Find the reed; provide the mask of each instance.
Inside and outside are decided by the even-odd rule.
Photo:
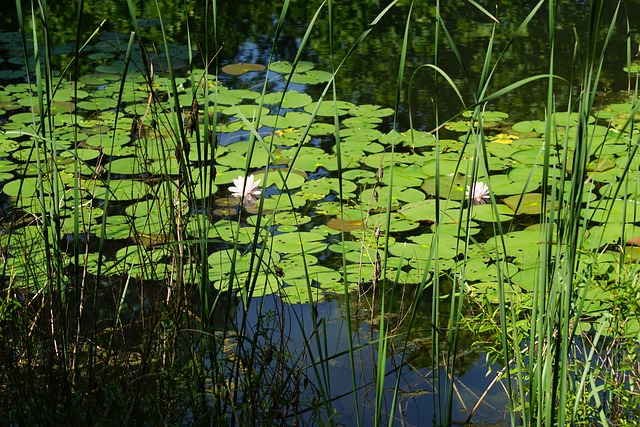
[[[230,103],[220,83],[218,2],[206,1],[202,27],[211,32],[198,47],[185,9],[188,83],[176,70],[161,2],[153,1],[163,43],[149,43],[134,1],[126,0],[132,30],[123,46],[124,67],[117,84],[116,107],[110,122],[96,132],[101,138],[100,157],[86,163],[79,131],[82,116],[71,114],[73,132],[62,141],[55,113],[57,91],[70,90],[75,112],[81,90],[77,79],[86,60],[85,49],[102,30],[102,23],[88,36],[83,35],[84,0],[76,0],[73,51],[61,72],[55,68],[48,2],[32,2],[27,10],[16,0],[33,114],[31,129],[19,136],[31,146],[21,172],[23,179],[1,249],[24,254],[25,263],[2,266],[3,299],[0,303],[0,332],[8,337],[0,347],[1,407],[13,424],[53,424],[69,422],[134,424],[142,417],[152,424],[264,425],[321,424],[390,425],[404,421],[401,408],[404,376],[412,366],[412,339],[418,334],[427,335],[431,373],[423,380],[430,391],[434,426],[454,424],[464,337],[471,334],[499,371],[493,383],[502,385],[511,426],[630,424],[638,420],[638,340],[628,337],[628,319],[638,307],[637,263],[624,262],[630,227],[607,217],[598,234],[588,228],[595,216],[621,200],[626,209],[634,203],[637,95],[637,75],[629,71],[631,114],[619,132],[632,156],[610,187],[614,197],[592,201],[592,163],[607,157],[603,148],[614,128],[602,136],[593,121],[607,48],[623,10],[621,1],[607,18],[604,0],[590,0],[590,22],[583,34],[576,30],[573,67],[565,76],[556,64],[558,1],[539,0],[499,47],[500,16],[473,0],[466,3],[491,23],[481,66],[473,76],[438,0],[433,3],[434,61],[407,70],[416,2],[400,9],[396,0],[386,4],[350,43],[334,39],[340,24],[334,0],[318,2],[299,41],[277,110],[280,114],[296,70],[320,25],[327,25],[330,75],[314,101],[319,101],[293,143],[289,165],[280,162],[273,137],[262,132],[263,110],[273,82],[273,71],[266,71],[252,112],[239,101]],[[492,102],[543,81],[547,86],[544,140],[538,164],[544,172],[538,184],[533,168],[520,197],[529,186],[540,185],[542,203],[532,290],[518,293],[507,234],[515,224],[500,220],[502,205],[492,186],[487,118]],[[390,61],[397,70],[390,139],[371,185],[373,194],[359,235],[349,233],[349,192],[345,188],[345,141],[337,87],[353,54],[373,37],[380,21],[396,18],[403,11],[402,47]],[[339,231],[330,236],[343,255],[335,259],[343,288],[338,299],[343,308],[344,338],[337,345],[332,326],[322,311],[319,273],[314,267],[290,180],[322,107],[329,102],[333,112],[329,119],[335,144]],[[415,112],[434,111],[435,218],[428,256],[417,264],[423,273],[416,287],[402,286],[403,269],[388,264],[393,219],[401,133],[399,115],[406,102],[412,128]],[[548,71],[495,88],[495,75],[531,22],[546,11],[549,31]],[[220,209],[212,200],[225,167],[218,162],[222,104],[238,118],[237,125],[247,136],[241,179],[234,182],[239,199]],[[287,304],[285,260],[276,250],[278,214],[291,209],[304,271],[297,290],[302,304]],[[465,114],[469,121],[454,171],[469,194],[459,202],[450,197],[455,185],[442,171],[443,129]],[[120,190],[120,173],[109,159],[123,132],[138,143],[131,171],[138,184]],[[589,332],[583,331],[587,296],[595,283],[620,296]],[[469,229],[476,210],[472,188],[486,182],[492,223],[485,231],[494,237],[478,242]],[[496,302],[473,294],[476,279],[469,269],[481,246],[487,269],[495,269]],[[266,66],[276,62],[279,40],[288,23],[291,1],[284,0],[275,20]],[[619,233],[615,276],[596,267],[612,254],[606,231]],[[412,98],[418,75],[431,74],[434,91],[430,100]],[[442,230],[456,223],[455,261],[448,265],[439,255],[451,237]],[[355,238],[361,247],[360,269],[353,275],[347,253]],[[456,57],[462,81],[442,65],[441,54],[446,48]],[[332,381],[336,363],[348,366],[348,391]],[[127,234],[110,237],[109,225],[119,215],[127,224]],[[459,113],[445,117],[454,101],[443,96],[445,90],[453,92]],[[419,324],[426,300],[430,305],[430,324]],[[351,414],[339,412],[346,397],[353,402]],[[72,145],[70,160],[61,156],[61,143]],[[556,99],[557,87],[568,87],[566,100]],[[627,65],[632,66],[632,41],[628,36]],[[373,278],[360,273],[368,263],[373,267]],[[275,182],[279,191],[275,197],[265,194]],[[260,172],[260,184],[254,187],[251,176]],[[336,45],[348,43],[341,58]],[[482,395],[465,422],[471,422]],[[31,194],[28,185],[32,177],[37,189]],[[366,317],[366,333],[357,328]],[[410,263],[409,253],[398,258]]]

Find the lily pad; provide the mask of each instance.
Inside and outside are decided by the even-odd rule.
[[[429,200],[419,201],[406,204],[397,212],[402,215],[407,219],[413,221],[417,221],[436,222],[436,201],[432,199]],[[440,212],[440,216],[444,215],[451,218],[459,217],[455,211],[459,207],[461,203],[453,200],[449,200],[445,202],[441,202],[439,206]],[[447,213],[446,210],[451,210],[451,213]]]
[[[353,103],[345,101],[323,101],[319,103],[314,102],[305,106],[304,109],[307,113],[313,114],[317,107],[318,109],[316,116],[323,116],[332,117],[337,114],[339,116],[345,115],[349,113],[349,110],[355,106]]]
[[[317,199],[322,199],[332,192],[337,194],[340,189],[340,181],[336,178],[330,178],[324,177],[319,179],[307,181],[302,185],[301,190],[306,193],[310,193],[318,196]],[[342,180],[342,192],[345,197],[353,197],[353,193],[356,191],[357,187],[354,183],[346,180]]]
[[[439,197],[444,199],[461,201],[465,199],[466,188],[464,186],[465,179],[463,175],[458,174],[455,175],[432,177],[425,179],[421,187],[423,191],[432,196],[439,194]]]
[[[384,108],[378,105],[362,104],[363,105],[354,106],[348,113],[354,116],[367,117],[387,117],[393,115],[394,110],[390,108]]]
[[[256,179],[263,179],[263,182],[266,187],[274,185],[280,190],[289,189],[293,189],[301,187],[305,183],[307,175],[305,172],[299,169],[284,169],[282,168],[277,171],[271,169],[267,175],[264,171],[255,172]]]
[[[289,109],[301,108],[311,103],[313,99],[308,94],[295,91],[289,91],[284,94],[281,92],[273,92],[265,95],[262,101],[266,104],[280,105],[282,109],[283,108],[291,108]]]
[[[299,73],[307,71],[312,69],[316,66],[312,62],[304,61],[299,61],[296,65],[295,71],[291,62],[284,61],[280,61],[269,64],[269,70],[279,73],[285,74],[290,73],[294,71]]]
[[[502,222],[511,220],[514,213],[512,209],[507,206],[503,204],[499,204],[495,205],[496,210],[493,209],[493,205],[489,204],[482,205],[474,205],[471,207],[472,217],[474,220],[486,222]],[[497,216],[495,215],[497,210]]]
[[[281,234],[273,236],[272,247],[275,252],[288,254],[315,253],[325,250],[329,244],[325,240],[325,236],[321,234],[309,232],[294,232],[292,233]]]
[[[291,83],[310,85],[329,82],[332,78],[332,74],[326,71],[320,70],[311,70],[301,73],[298,72],[286,77],[290,79]]]
[[[264,65],[252,63],[242,63],[238,63],[228,64],[222,67],[221,71],[227,74],[238,76],[249,72],[256,71],[261,71],[267,69]]]
[[[506,198],[502,201],[517,214],[522,214],[537,215],[541,213],[543,205],[542,202],[542,195],[538,193],[529,193],[521,195],[514,195]],[[550,198],[547,196],[547,211],[549,208]]]

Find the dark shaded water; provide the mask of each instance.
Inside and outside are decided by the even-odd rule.
[[[447,29],[452,35],[464,64],[460,63],[442,34],[439,52],[434,49],[435,28],[435,2],[416,2],[412,11],[407,50],[407,64],[399,108],[401,112],[399,130],[408,128],[408,109],[411,104],[415,129],[432,129],[435,125],[432,101],[438,93],[440,100],[440,121],[462,110],[453,93],[442,80],[436,91],[432,73],[423,68],[415,74],[408,100],[408,89],[412,75],[422,64],[433,64],[437,54],[439,66],[456,82],[468,105],[474,101],[494,22],[464,0],[442,2],[440,13]],[[197,1],[176,2],[167,0],[158,2],[169,40],[185,46],[187,29],[192,33],[196,64],[200,63],[205,51],[214,52],[219,48],[218,65],[237,62],[268,63],[276,22],[281,11],[281,2],[267,1],[218,2],[216,24],[210,17],[205,28],[205,16],[213,11]],[[338,98],[360,104],[370,103],[394,107],[399,59],[408,11],[408,2],[402,2],[383,17],[343,65],[336,79]],[[533,2],[525,0],[481,2],[499,21],[493,34],[492,66],[497,64],[491,86],[494,91],[520,79],[547,72],[550,53],[546,3],[538,12],[500,58],[501,53],[517,28],[532,10]],[[318,68],[329,70],[340,63],[354,43],[388,2],[369,1],[335,4],[333,12],[333,47],[329,42],[329,30],[326,6],[321,10],[301,59],[318,63]],[[556,73],[564,79],[579,78],[573,71],[581,65],[573,62],[574,48],[586,44],[588,24],[588,2],[559,1],[555,46]],[[599,90],[604,94],[628,89],[627,74],[622,70],[627,61],[626,26],[631,40],[638,40],[639,23],[633,17],[640,15],[640,1],[626,1],[620,11],[615,32],[610,43]],[[320,1],[292,1],[282,31],[276,43],[274,61],[294,59],[309,23],[321,5]],[[514,121],[542,118],[547,96],[545,84],[530,85],[496,101],[490,108],[510,113]],[[82,23],[87,37],[103,19],[107,19],[101,33],[120,33],[125,39],[132,28],[126,3],[96,1],[86,6]],[[55,27],[51,34],[54,42],[67,45],[75,36],[75,12],[64,4],[51,4],[50,20]],[[151,45],[162,39],[156,7],[148,2],[136,1],[135,5],[143,36]],[[253,86],[261,83],[261,76],[248,75],[238,78],[228,78],[230,86]],[[1,29],[15,31],[18,23],[12,13],[4,13]],[[558,104],[566,99],[566,85],[557,84]],[[612,16],[616,2],[603,2],[607,18]],[[61,54],[61,63],[69,57]],[[600,35],[604,37],[605,29],[601,28]]]

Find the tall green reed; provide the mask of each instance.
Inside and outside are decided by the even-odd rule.
[[[56,148],[58,141],[52,101],[57,92],[62,90],[63,79],[73,70],[77,76],[79,57],[89,41],[96,35],[97,30],[86,41],[81,39],[80,33],[83,3],[79,1],[76,18],[77,29],[72,59],[59,74],[53,66],[51,35],[48,28],[49,13],[46,2],[30,4],[30,9],[25,15],[21,2],[15,2],[27,74],[32,89],[29,94],[33,113],[32,131],[23,132],[33,143],[22,175],[32,175],[34,171],[27,171],[35,161],[36,203],[31,203],[31,190],[21,182],[16,204],[34,219],[33,225],[14,232],[13,227],[21,217],[17,208],[6,245],[23,254],[21,261],[12,263],[13,269],[1,272],[10,276],[9,294],[25,294],[27,303],[21,311],[22,321],[12,342],[16,365],[9,366],[9,377],[15,382],[35,385],[31,391],[17,387],[9,399],[13,404],[23,399],[26,407],[32,407],[33,411],[25,411],[23,415],[34,420],[67,416],[75,410],[70,400],[73,390],[81,389],[91,381],[91,360],[86,366],[84,358],[84,341],[79,338],[85,332],[81,319],[86,311],[96,308],[83,296],[90,291],[86,282],[86,254],[80,242],[84,236],[79,232],[81,223],[87,220],[80,213],[83,202],[79,182],[79,168],[77,152],[71,170],[73,187],[70,198],[64,188],[63,165]],[[67,220],[62,212],[67,206],[73,209],[71,217]],[[77,85],[65,89],[77,94]],[[72,237],[67,246],[63,243],[69,233]],[[35,408],[45,402],[44,412]],[[77,144],[75,132],[71,141]],[[25,370],[19,365],[27,361]],[[29,49],[28,37],[34,49]],[[44,386],[35,393],[37,385]]]
[[[46,2],[31,11],[34,44],[35,80],[40,126],[32,137],[40,187],[49,182],[54,193],[51,199],[40,190],[38,210],[50,280],[37,291],[54,304],[38,315],[49,316],[51,356],[43,356],[33,364],[54,366],[49,379],[65,377],[67,391],[84,391],[80,399],[99,407],[87,385],[106,384],[124,394],[109,374],[124,371],[126,379],[157,377],[155,396],[165,404],[156,419],[171,423],[190,410],[197,421],[251,425],[276,420],[334,420],[334,393],[329,374],[332,360],[346,356],[349,362],[356,424],[392,424],[397,419],[396,406],[410,337],[419,307],[411,304],[407,333],[397,335],[386,315],[401,296],[390,278],[386,256],[374,258],[375,333],[363,342],[357,342],[344,250],[342,260],[347,350],[334,354],[330,349],[325,320],[311,309],[312,327],[309,335],[296,311],[278,301],[276,310],[268,310],[257,285],[276,270],[277,260],[268,237],[260,232],[274,214],[266,211],[261,199],[255,213],[257,222],[250,246],[250,270],[242,277],[234,268],[246,246],[238,243],[244,212],[232,217],[236,236],[228,244],[232,268],[222,290],[215,290],[209,280],[208,255],[211,225],[206,216],[197,214],[211,209],[211,200],[197,198],[193,189],[214,188],[216,175],[216,119],[220,94],[217,87],[208,85],[210,65],[217,65],[217,2],[206,2],[205,28],[212,28],[212,37],[206,37],[201,78],[197,75],[198,61],[190,53],[191,105],[181,105],[166,34],[161,23],[170,85],[168,89],[169,108],[160,107],[154,89],[153,48],[145,44],[133,2],[128,2],[133,29],[127,48],[126,65],[131,65],[134,46],[140,49],[150,109],[141,114],[140,125],[164,147],[164,165],[153,191],[170,194],[171,203],[156,206],[154,213],[167,218],[161,242],[171,254],[171,271],[156,307],[160,317],[151,319],[151,328],[140,348],[140,360],[118,348],[127,299],[135,280],[132,266],[118,290],[106,347],[99,346],[98,317],[92,316],[91,340],[85,340],[82,316],[98,308],[98,283],[108,276],[107,267],[98,261],[96,282],[68,280],[63,271],[70,261],[74,280],[87,277],[83,249],[76,238],[71,244],[71,262],[60,245],[62,234],[58,201],[62,199],[51,115],[46,113],[55,89],[46,24]],[[418,68],[434,72],[435,152],[439,164],[441,120],[439,86],[445,82],[453,88],[465,109],[473,113],[465,144],[475,159],[464,173],[469,179],[464,186],[490,176],[483,119],[486,103],[537,80],[547,80],[549,87],[542,201],[551,196],[549,210],[543,209],[537,282],[530,311],[517,310],[505,289],[509,284],[504,243],[496,240],[499,297],[497,321],[493,324],[511,406],[511,425],[561,425],[578,420],[583,396],[598,398],[600,391],[590,370],[597,356],[595,348],[609,329],[606,319],[600,323],[581,371],[572,361],[581,302],[593,273],[583,267],[586,210],[582,210],[585,168],[595,141],[587,120],[593,109],[604,53],[616,16],[612,18],[599,56],[597,32],[601,25],[603,2],[592,2],[592,20],[584,56],[576,47],[576,65],[580,97],[568,101],[567,110],[578,107],[580,130],[576,141],[554,139],[553,112],[562,108],[554,100],[554,37],[557,3],[538,1],[495,60],[495,33],[499,19],[474,1],[468,2],[494,23],[477,83],[467,78],[477,97],[465,103],[461,89],[439,64],[439,52],[446,46],[452,49],[464,73],[468,69],[436,1],[435,37],[435,62]],[[450,290],[439,265],[441,212],[447,207],[438,184],[436,192],[437,217],[430,258],[423,267],[425,273],[412,298],[418,301],[431,285],[431,339],[435,424],[451,424],[460,334],[464,327],[465,285],[469,280],[464,259],[451,272]],[[550,62],[548,75],[527,77],[491,93],[491,82],[503,55],[545,4],[549,8]],[[342,152],[336,90],[342,66],[397,2],[382,9],[340,60],[334,57],[334,1],[320,3],[308,26],[293,62],[295,68],[322,13],[328,12],[332,76],[318,100],[333,100],[341,218],[346,204],[342,186]],[[386,148],[391,160],[388,175],[386,217],[383,224],[369,224],[376,248],[386,254],[393,194],[395,142]],[[251,153],[263,149],[272,159],[272,145],[259,134],[260,116],[248,117],[237,111],[249,134],[249,147],[244,175],[251,173]],[[413,5],[407,11],[396,85],[396,113],[401,103]],[[139,380],[121,420],[130,421],[151,402]],[[364,349],[369,349],[375,360],[371,399],[358,377]],[[280,198],[289,197],[285,179],[292,171],[281,169],[275,161],[265,164],[264,186],[270,173],[278,175],[285,184]],[[269,64],[275,56],[278,37],[286,21],[289,2],[285,1],[275,26]],[[82,204],[80,162],[73,165],[72,204]],[[313,401],[305,408],[300,408],[300,385],[310,378],[314,384]],[[296,324],[305,339],[301,349],[286,339],[286,329]],[[563,146],[561,163],[572,167],[557,171],[550,153],[553,146]],[[194,136],[198,169],[197,179],[186,165]],[[296,147],[292,168],[319,109],[315,109]],[[399,364],[389,373],[389,348],[399,341]],[[76,32],[74,66],[76,76],[84,42]],[[468,224],[474,208],[469,204],[460,208],[458,222]],[[465,257],[473,238],[461,228],[461,251]],[[72,235],[79,235],[82,219],[77,209],[72,216]],[[313,276],[307,271],[307,298],[314,307]],[[105,236],[106,218],[111,198],[106,194],[100,236]],[[122,75],[118,104],[130,77],[126,67]],[[65,298],[69,288],[79,286],[72,302]],[[81,26],[83,2],[78,0],[77,27]],[[111,186],[111,171],[107,168],[101,183]],[[150,126],[152,120],[168,129],[162,134]],[[99,237],[99,261],[104,253],[105,237]],[[260,94],[264,97],[270,77],[267,71]],[[70,414],[76,408],[67,402],[57,401]],[[499,237],[505,231],[498,222],[492,231]],[[240,305],[238,314],[232,302],[237,293]],[[521,317],[531,320],[529,328],[522,328]],[[205,101],[200,104],[196,95],[202,89]],[[34,355],[42,350],[33,347],[24,352]],[[390,387],[387,380],[390,373],[397,375]],[[346,240],[344,228],[339,236],[342,246]],[[629,141],[630,149],[637,150],[637,142]],[[496,199],[490,198],[497,218]],[[154,3],[158,14],[162,18],[159,2]],[[196,125],[202,112],[203,127]],[[143,230],[131,238],[142,238]],[[17,1],[21,21],[24,17]]]
[[[596,208],[610,203],[602,200],[591,204],[582,196],[593,187],[588,178],[587,163],[600,153],[595,149],[603,144],[595,133],[592,122],[602,66],[606,60],[605,54],[617,20],[620,3],[614,8],[613,15],[605,21],[603,1],[589,3],[590,20],[584,36],[576,34],[574,61],[569,80],[561,80],[560,84],[570,85],[572,96],[561,105],[554,95],[558,79],[555,66],[557,2],[547,2],[550,40],[549,75],[528,77],[490,94],[486,89],[499,61],[491,69],[487,65],[492,53],[490,42],[472,122],[477,121],[477,134],[471,125],[470,135],[475,136],[474,155],[479,156],[479,175],[472,171],[472,181],[490,175],[482,159],[486,159],[481,112],[478,107],[488,101],[535,80],[547,77],[548,83],[545,141],[541,163],[543,167],[541,222],[535,286],[531,307],[517,307],[505,289],[509,282],[508,271],[499,272],[499,317],[493,328],[500,338],[501,362],[505,367],[505,383],[511,402],[511,425],[563,425],[597,421],[608,423],[602,398],[607,392],[596,384],[601,379],[591,371],[598,362],[598,342],[605,331],[616,336],[621,332],[610,329],[606,314],[596,326],[596,337],[589,343],[593,346],[582,361],[575,355],[581,353],[584,337],[577,333],[586,293],[598,280],[592,263],[605,242],[590,243],[592,249],[585,249],[589,221]],[[591,387],[587,400],[592,398],[598,408],[594,411],[578,411],[580,400],[583,405],[587,387]],[[507,47],[545,3],[541,1],[535,6],[511,39]],[[498,255],[496,266],[500,271],[502,262],[508,255],[503,243],[495,248]],[[571,127],[569,117],[576,122],[576,134],[562,131]],[[558,121],[558,110],[567,110],[566,120]],[[626,167],[617,186],[622,186],[628,171]],[[630,150],[635,153],[636,143],[630,141]],[[498,223],[495,235],[503,235]],[[611,224],[621,228],[624,237],[624,224]],[[482,315],[491,315],[491,308]],[[463,269],[460,281],[465,281]],[[530,321],[523,324],[522,317]]]
[[[548,77],[532,75],[491,93],[488,88],[502,56],[546,2],[540,1],[531,10],[496,60],[492,62],[493,38],[489,39],[484,66],[480,74],[477,97],[467,109],[472,110],[471,125],[465,143],[470,145],[474,161],[470,170],[462,171],[470,179],[465,185],[489,177],[483,118],[484,104],[534,81],[547,78],[549,90],[545,153],[543,163],[545,174],[541,184],[543,204],[550,197],[551,206],[543,208],[538,269],[539,286],[534,289],[532,312],[526,314],[531,320],[531,330],[522,330],[520,320],[524,313],[512,303],[505,289],[509,282],[509,272],[501,269],[507,268],[504,242],[494,249],[499,254],[495,266],[498,270],[499,308],[495,331],[500,340],[501,362],[505,367],[505,385],[511,401],[511,424],[537,425],[550,424],[565,425],[569,418],[575,421],[576,411],[567,416],[567,400],[581,391],[571,387],[570,377],[587,374],[589,362],[582,366],[583,371],[572,371],[580,367],[570,362],[577,345],[575,329],[581,317],[580,308],[593,273],[584,269],[585,257],[594,256],[581,250],[591,209],[583,209],[586,167],[591,147],[597,144],[589,130],[590,116],[594,110],[594,101],[607,44],[612,34],[617,15],[617,9],[610,20],[604,40],[599,38],[604,4],[596,1],[590,4],[591,16],[585,57],[576,68],[580,95],[578,102],[568,99],[567,106],[569,113],[578,105],[579,131],[575,141],[566,133],[563,141],[554,140],[557,128],[568,128],[570,124],[553,122],[558,101],[554,98],[555,71],[554,64],[556,3],[548,1],[551,55]],[[436,423],[443,426],[450,422],[454,372],[452,361],[457,355],[456,338],[460,326],[464,284],[467,280],[464,260],[454,273],[451,310],[448,324],[447,345],[443,350],[447,361],[442,375],[436,375],[436,381],[445,393],[434,395],[434,407],[439,408]],[[440,30],[445,34],[449,46],[457,57],[462,71],[467,69],[453,37],[447,30],[442,17],[437,13],[435,41],[438,47]],[[438,321],[440,286],[433,286],[434,302],[432,313],[434,321],[432,346],[440,348]],[[459,94],[459,90],[446,72],[438,67],[437,63],[423,66],[434,70],[435,79],[441,76]],[[558,146],[565,147],[559,163],[550,153]],[[469,218],[472,207],[461,209],[460,223]],[[476,3],[470,1],[496,24],[498,20]],[[504,231],[497,222],[493,235],[502,236]],[[434,351],[433,365],[437,366],[439,351]],[[433,243],[436,248],[438,234],[436,230]],[[571,188],[570,193],[564,193],[565,184]],[[443,126],[436,122],[436,133]],[[473,239],[465,236],[466,246]],[[439,99],[436,94],[436,118]],[[554,164],[565,165],[559,171]]]

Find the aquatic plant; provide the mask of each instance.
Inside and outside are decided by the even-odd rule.
[[[152,52],[132,2],[127,2],[135,34],[106,43],[77,39],[70,64],[78,68],[84,53],[103,61],[92,75],[70,78],[54,69],[50,51],[46,3],[32,21],[33,52],[25,48],[27,81],[1,87],[2,108],[12,111],[38,105],[3,122],[0,169],[9,206],[0,240],[7,300],[0,305],[0,328],[15,321],[16,333],[3,344],[3,377],[13,418],[24,424],[62,423],[70,413],[90,418],[109,406],[108,417],[125,423],[138,413],[159,424],[190,422],[248,424],[343,421],[336,399],[352,397],[356,423],[390,424],[402,419],[403,383],[421,358],[429,372],[415,388],[430,388],[433,418],[438,425],[451,425],[467,348],[474,339],[489,356],[506,391],[512,424],[607,421],[617,401],[638,402],[625,386],[614,386],[621,375],[632,385],[638,326],[631,315],[634,298],[620,298],[637,287],[633,236],[637,236],[634,120],[637,98],[592,117],[597,75],[584,74],[578,111],[557,112],[552,63],[548,74],[528,77],[491,92],[492,80],[504,54],[545,3],[541,0],[529,11],[496,60],[493,50],[499,19],[473,1],[472,6],[493,25],[478,82],[450,77],[438,61],[443,35],[463,71],[468,69],[436,1],[434,62],[418,68],[413,75],[429,71],[435,83],[434,105],[408,102],[425,111],[436,110],[432,132],[400,125],[414,3],[407,6],[392,107],[338,100],[335,79],[343,76],[350,57],[385,16],[403,5],[394,1],[379,12],[340,60],[332,56],[330,72],[300,59],[324,12],[332,30],[336,11],[331,0],[318,6],[290,62],[273,60],[289,3],[284,1],[266,64],[218,64],[216,37],[206,37],[199,66],[194,46],[174,48],[166,36],[163,18],[156,24],[162,38]],[[550,86],[546,120],[509,121],[509,113],[492,110],[492,102],[541,80]],[[257,73],[250,88],[233,88],[212,69],[238,77]],[[336,301],[346,325],[336,330],[321,301]],[[332,376],[337,364],[349,365],[349,390]],[[253,215],[234,216],[229,194]],[[39,384],[56,384],[61,377],[65,394],[52,394]],[[455,108],[440,95],[447,85],[457,97]],[[603,357],[604,342],[615,342],[615,357]],[[13,410],[26,395],[26,406],[43,410]],[[522,230],[521,217],[541,222]],[[183,75],[173,64],[180,60],[190,65]],[[587,57],[594,59],[595,35]],[[23,25],[22,46],[30,45]],[[337,349],[333,336],[345,337]],[[617,367],[618,376],[601,374]],[[470,101],[461,93],[476,93]]]
[[[484,204],[489,202],[490,196],[489,188],[486,183],[480,182],[476,182],[466,188],[465,197],[473,204]]]
[[[253,205],[259,197],[261,193],[260,186],[260,179],[256,180],[255,179],[253,174],[246,177],[240,176],[233,180],[234,185],[229,187],[232,197],[240,199],[244,207],[248,207]]]

